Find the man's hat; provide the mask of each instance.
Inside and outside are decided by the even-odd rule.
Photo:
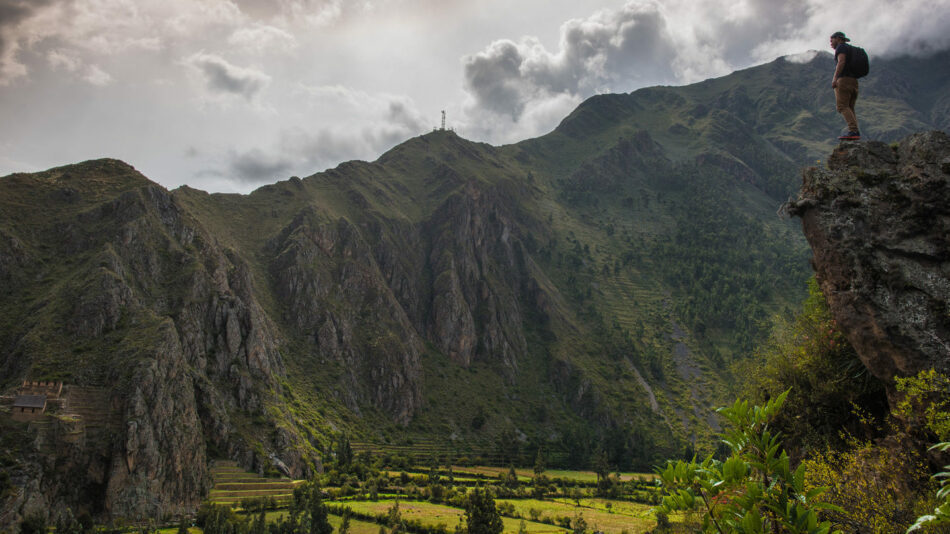
[[[839,31],[838,31],[829,36],[832,38],[839,38],[846,42],[849,42],[850,40],[843,32]]]

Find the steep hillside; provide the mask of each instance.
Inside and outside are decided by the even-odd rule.
[[[468,141],[446,130],[408,140],[371,163],[354,161],[303,179],[295,177],[245,195],[212,195],[185,187],[168,192],[120,161],[100,160],[0,180],[0,388],[11,394],[22,380],[55,380],[96,391],[100,409],[119,421],[110,433],[83,431],[83,418],[68,418],[69,407],[28,425],[3,419],[2,451],[18,490],[6,495],[2,520],[61,502],[113,517],[156,516],[190,510],[210,486],[209,464],[212,459],[235,460],[244,468],[300,476],[320,467],[338,433],[382,452],[414,444],[422,456],[478,456],[491,462],[527,462],[541,446],[555,463],[585,466],[599,449],[619,468],[646,468],[662,458],[713,448],[714,408],[730,393],[729,362],[746,354],[768,326],[769,318],[802,298],[808,250],[795,228],[775,216],[776,205],[797,183],[797,167],[827,151],[838,125],[827,84],[828,56],[804,64],[781,60],[701,84],[592,97],[547,136],[500,148]],[[871,78],[862,119],[872,138],[947,120],[944,99],[909,75],[907,92],[875,97]],[[875,64],[880,79],[905,76],[913,61]],[[924,79],[945,88],[945,74]]]

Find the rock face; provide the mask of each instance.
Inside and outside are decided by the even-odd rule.
[[[279,426],[281,409],[278,402],[284,370],[274,326],[257,301],[247,265],[208,234],[164,188],[151,183],[126,164],[109,159],[57,169],[44,174],[10,177],[11,188],[26,183],[32,195],[49,195],[47,217],[29,222],[27,212],[12,214],[11,219],[28,221],[1,237],[0,276],[9,282],[7,306],[30,308],[0,342],[4,356],[0,368],[5,380],[24,378],[22,369],[56,366],[69,383],[98,388],[106,394],[91,403],[78,422],[90,426],[89,413],[114,413],[98,433],[89,427],[75,435],[40,429],[12,478],[26,481],[19,513],[51,510],[54,515],[68,506],[108,517],[165,517],[193,511],[210,487],[207,451],[211,448],[241,462],[248,469],[262,469],[273,454],[297,477],[305,472],[300,436]],[[234,418],[260,417],[272,406],[267,422],[251,432],[237,429]],[[71,267],[64,271],[50,271],[63,258]],[[69,343],[61,346],[55,341],[63,330]],[[67,398],[66,415],[77,411]]]
[[[790,211],[802,217],[803,231],[814,252],[814,268],[833,315],[866,366],[876,376],[892,386],[894,376],[906,376],[931,367],[947,373],[950,368],[950,138],[944,132],[917,133],[892,146],[877,142],[844,142],[831,155],[827,169],[811,168],[805,170],[800,198]]]
[[[373,405],[385,411],[398,423],[407,424],[421,402],[421,357],[423,341],[413,328],[408,316],[390,289],[370,246],[355,227],[344,219],[325,221],[314,210],[306,208],[267,247],[276,254],[270,265],[276,293],[284,306],[284,319],[305,334],[314,346],[314,356],[341,363],[345,371],[341,385],[346,397],[342,399],[349,408],[358,412],[361,404]]]

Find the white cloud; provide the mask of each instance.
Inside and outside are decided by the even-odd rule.
[[[343,160],[354,159],[374,159],[382,152],[408,138],[425,132],[429,128],[413,101],[409,97],[384,93],[373,94],[340,86],[300,87],[300,89],[312,105],[320,108],[332,107],[339,116],[347,117],[346,121],[337,126],[313,128],[303,126],[285,130],[281,136],[281,150],[303,161],[312,168],[323,168]]]
[[[292,161],[284,157],[255,148],[245,152],[241,153],[232,150],[229,155],[229,174],[242,183],[257,183],[272,182],[286,178],[286,174],[292,166]]]
[[[95,65],[92,65],[87,68],[85,73],[82,78],[89,83],[96,86],[105,86],[112,82],[112,77]]]
[[[96,65],[86,65],[78,55],[67,50],[59,49],[54,49],[47,52],[46,58],[52,68],[59,70],[63,70],[78,76],[78,78],[92,85],[99,86],[104,86],[110,84],[113,80],[112,76]]]
[[[204,41],[224,42],[222,37],[248,21],[231,0],[206,0],[198,2],[191,0],[0,0],[0,84],[7,84],[17,78],[26,76],[35,65],[30,65],[28,52],[35,52],[44,57],[52,49],[62,58],[69,57],[74,62],[95,65],[104,57],[120,56],[131,57],[141,53],[153,53],[180,46],[194,45]],[[96,74],[96,66],[88,77],[102,81],[102,76]]]
[[[27,0],[0,0],[0,86],[7,85],[14,79],[25,76],[27,72],[26,66],[18,60],[17,56],[21,48],[19,30],[22,24],[33,16],[36,12],[44,7],[47,2],[41,1],[31,2]]]
[[[63,69],[69,72],[75,72],[81,68],[82,62],[78,56],[68,50],[60,49],[52,49],[46,53],[48,61],[53,68],[58,69]]]
[[[290,52],[299,45],[294,35],[282,29],[273,26],[261,24],[255,24],[250,26],[242,27],[235,30],[228,39],[229,44],[240,47],[244,50],[257,54],[263,54],[272,50],[285,53]]]

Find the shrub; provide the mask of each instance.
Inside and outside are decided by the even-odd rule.
[[[792,458],[802,458],[807,450],[819,450],[828,447],[840,448],[845,445],[841,432],[866,439],[877,437],[873,422],[883,420],[888,412],[884,383],[870,374],[844,336],[833,317],[816,281],[813,277],[808,284],[809,295],[792,321],[778,321],[773,328],[768,341],[756,351],[756,357],[742,364],[735,374],[746,377],[743,394],[761,401],[775,397],[791,387],[787,403],[795,409],[777,414],[771,425],[785,436],[783,444]],[[860,407],[869,417],[854,418],[854,406]]]
[[[941,486],[936,496],[938,501],[931,514],[924,515],[918,518],[913,525],[909,528],[907,532],[914,531],[921,528],[930,527],[945,527],[950,524],[950,483],[950,465],[944,467],[944,471],[934,476],[935,479],[939,479]],[[937,449],[941,452],[947,452],[950,448],[950,443],[946,442],[942,442],[932,447],[931,450]]]
[[[779,412],[788,394],[787,390],[761,407],[738,400],[730,407],[718,410],[734,427],[721,436],[733,452],[727,460],[721,461],[708,457],[700,463],[689,461],[668,462],[665,469],[658,471],[666,494],[658,510],[664,513],[699,510],[702,514],[702,528],[704,532],[743,532],[748,534],[770,532],[828,534],[833,530],[830,522],[819,522],[818,510],[836,508],[818,500],[825,488],[805,489],[805,465],[792,471],[789,457],[782,448],[778,436],[772,433],[768,425]]]
[[[907,528],[918,514],[923,511],[917,503],[921,496],[914,488],[926,487],[927,474],[926,463],[908,442],[895,437],[888,442],[880,444],[856,441],[847,450],[841,451],[828,450],[814,455],[803,463],[807,470],[806,488],[828,488],[825,498],[838,507],[823,513],[825,517],[854,531],[874,533],[899,532]]]

